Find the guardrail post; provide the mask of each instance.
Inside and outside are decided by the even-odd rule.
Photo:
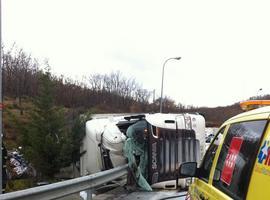
[[[92,200],[92,191],[93,190],[89,189],[87,191],[86,189],[87,199],[88,200]]]

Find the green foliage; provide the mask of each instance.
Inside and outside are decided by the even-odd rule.
[[[65,127],[65,122],[64,113],[63,109],[54,106],[54,86],[51,80],[51,75],[49,71],[45,73],[40,75],[39,91],[37,96],[34,100],[34,108],[30,115],[30,122],[24,127],[23,132],[24,132],[23,137],[24,152],[28,160],[32,162],[35,168],[40,172],[42,176],[49,177],[53,176],[62,167],[70,163],[71,161],[71,147],[70,143],[71,139],[67,129]]]
[[[90,119],[91,117],[91,113],[93,113],[89,111],[83,115],[78,116],[75,120],[74,124],[72,128],[72,160],[74,163],[80,159],[80,150],[81,142],[85,134],[85,127],[86,121]]]
[[[33,187],[34,185],[33,180],[31,179],[20,179],[16,180],[11,180],[7,182],[6,192],[10,192],[17,191]]]

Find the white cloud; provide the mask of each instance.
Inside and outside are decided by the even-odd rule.
[[[156,94],[160,94],[161,74],[162,65],[166,58],[178,56],[183,58],[179,61],[171,61],[166,64],[164,94],[173,98],[178,102],[188,104],[209,106],[228,105],[244,99],[256,94],[258,88],[263,88],[262,94],[270,94],[270,88],[268,82],[268,70],[270,62],[268,58],[270,47],[270,30],[267,24],[270,17],[268,1],[228,1],[224,2],[216,1],[138,1],[118,0],[112,1],[92,0],[4,0],[3,5],[3,42],[8,45],[14,42],[37,58],[49,58],[53,71],[74,77],[78,77],[92,73],[108,73],[114,70],[120,70],[124,75],[134,77],[150,90],[156,89]]]

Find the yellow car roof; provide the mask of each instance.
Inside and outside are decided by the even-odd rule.
[[[224,122],[222,126],[225,125],[242,121],[258,120],[261,119],[268,119],[270,114],[270,106],[267,106],[263,107],[249,111],[239,114],[231,118]]]

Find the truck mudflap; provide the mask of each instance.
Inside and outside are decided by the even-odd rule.
[[[160,128],[154,126],[150,126],[150,132],[148,139],[149,148],[148,152],[149,156],[148,171],[148,183],[151,185],[160,182],[171,180],[178,180],[178,169],[181,163],[185,162],[194,161],[199,162],[200,158],[200,146],[199,142],[195,137],[195,130],[181,129],[176,130]]]

